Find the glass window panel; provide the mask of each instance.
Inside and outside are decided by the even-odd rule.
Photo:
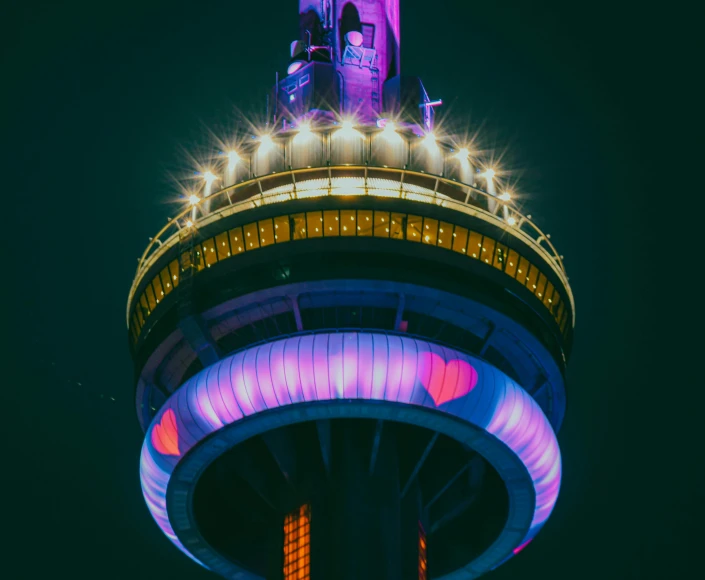
[[[543,298],[543,302],[546,307],[551,311],[551,305],[552,297],[554,290],[552,283],[548,280],[544,294]]]
[[[149,306],[149,310],[150,312],[154,310],[156,305],[156,299],[151,283],[145,289],[145,294],[147,298],[147,302]]]
[[[564,305],[565,303],[561,301],[556,312],[556,313],[555,317],[557,322],[561,322],[560,321],[564,312]]]
[[[203,251],[201,245],[194,245],[194,254],[195,266],[198,271],[204,270],[205,266],[203,259]]]
[[[388,238],[390,235],[390,212],[376,211],[374,213],[374,236],[379,237]]]
[[[143,293],[140,298],[140,304],[142,308],[143,319],[146,319],[149,315],[151,311],[150,311],[147,299],[145,293]]]
[[[475,258],[479,258],[479,254],[481,253],[482,243],[482,236],[476,232],[470,232],[467,252],[469,256]]]
[[[496,243],[495,252],[493,266],[498,269],[503,270],[506,264],[506,261],[508,250],[506,246],[498,242]]]
[[[312,212],[307,212],[306,216],[307,218],[307,232],[309,238],[315,238],[323,236],[323,219],[321,211],[316,211]]]
[[[469,233],[466,227],[456,226],[453,233],[453,242],[452,249],[457,252],[465,254],[467,253],[468,233]]]
[[[235,255],[241,253],[245,251],[244,246],[242,227],[238,227],[233,229],[229,230],[229,236],[232,254]]]
[[[407,218],[407,229],[406,240],[414,242],[418,242],[421,240],[422,224],[422,217],[418,216],[410,215]]]
[[[515,250],[510,249],[506,260],[505,273],[512,277],[515,277],[520,257]]]
[[[558,308],[561,303],[561,296],[556,288],[554,291],[553,295],[550,299],[550,310],[552,314],[556,313]]]
[[[438,236],[438,244],[439,246],[447,249],[451,249],[452,242],[453,238],[453,225],[449,223],[445,222],[441,222],[439,227]]]
[[[340,214],[342,230],[342,236],[355,236],[357,229],[357,219],[355,210],[341,210]]]
[[[536,292],[537,285],[537,281],[539,273],[538,269],[535,265],[531,265],[526,282],[526,286],[532,293]]]
[[[307,239],[306,230],[306,219],[305,214],[301,213],[292,215],[291,218],[293,220],[293,224],[291,224],[291,229],[293,229],[293,239],[298,240]]]
[[[221,261],[231,256],[230,247],[228,237],[228,232],[222,232],[215,237],[215,241],[218,261]]]
[[[329,236],[336,237],[340,235],[340,221],[339,212],[336,210],[328,210],[323,212],[323,221],[324,235]]]
[[[406,218],[405,214],[395,213],[391,213],[390,238],[397,239],[404,239],[404,222]]]
[[[162,300],[165,295],[164,291],[162,287],[160,276],[158,275],[152,280],[152,284],[155,294],[157,304]]]
[[[216,263],[217,263],[217,255],[215,249],[215,241],[212,237],[202,243],[204,255],[205,262],[207,267],[210,267]]]
[[[262,247],[274,244],[274,232],[273,223],[272,219],[267,219],[265,220],[261,220],[258,222],[260,241]]]
[[[536,296],[543,300],[545,287],[546,285],[547,279],[543,273],[539,273],[538,283],[537,281]]]
[[[438,225],[438,220],[433,219],[429,218],[425,218],[423,225],[423,235],[422,239],[423,243],[434,245],[438,244],[437,243]]]
[[[568,310],[566,309],[563,314],[560,325],[560,329],[562,333],[565,333],[567,325],[568,317]]]
[[[173,287],[171,281],[169,270],[168,266],[161,271],[160,276],[162,284],[162,288],[165,294],[167,295],[172,291]]]
[[[243,234],[245,242],[245,249],[248,251],[253,250],[259,248],[259,238],[257,224],[255,223],[251,223],[243,226]]]
[[[180,274],[180,266],[178,260],[173,260],[169,265],[169,272],[172,284],[175,289],[178,286]]]
[[[274,218],[274,229],[275,239],[277,243],[281,243],[290,241],[291,235],[291,229],[289,221],[289,216],[279,216]]]
[[[358,210],[358,225],[357,232],[358,236],[371,236],[373,229],[373,212],[370,210]]]
[[[516,274],[516,279],[521,283],[525,285],[527,280],[528,272],[530,265],[529,261],[525,257],[520,257],[518,266]]]
[[[483,239],[481,250],[481,260],[487,264],[492,264],[494,259],[495,240],[486,236]]]

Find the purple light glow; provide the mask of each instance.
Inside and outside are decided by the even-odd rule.
[[[294,61],[289,65],[287,69],[287,73],[290,75],[296,72],[303,67],[304,63],[303,61]]]
[[[337,333],[293,337],[254,347],[227,357],[191,378],[167,400],[149,427],[142,449],[140,469],[143,493],[149,509],[162,531],[183,551],[193,558],[179,541],[170,523],[166,505],[166,493],[170,478],[177,464],[188,451],[215,431],[258,412],[301,402],[349,399],[380,400],[438,409],[486,430],[506,445],[523,463],[532,479],[536,495],[534,514],[529,530],[513,550],[517,554],[538,532],[551,513],[559,492],[561,473],[560,451],[553,430],[540,408],[524,390],[502,373],[484,361],[457,351],[412,338],[369,333]]]

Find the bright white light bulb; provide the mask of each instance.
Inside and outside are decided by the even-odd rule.
[[[507,221],[510,226],[514,226],[516,223],[516,219],[513,217],[509,217],[507,220]]]
[[[233,150],[228,153],[228,163],[229,169],[231,169],[235,167],[240,160],[240,156],[237,152]]]
[[[354,121],[349,119],[347,119],[342,121],[342,129],[346,130],[350,130],[354,129],[355,125]]]
[[[272,138],[270,134],[265,134],[260,137],[260,143],[259,152],[266,153],[274,147],[274,143]]]
[[[504,192],[498,197],[503,201],[509,201],[511,200],[511,196],[510,193],[506,192]]]
[[[186,226],[190,228],[191,227],[193,226],[193,222],[191,220],[187,220],[186,225]]]
[[[209,184],[213,183],[217,178],[211,171],[207,171],[203,173],[203,177],[205,181]]]
[[[468,149],[466,148],[462,148],[457,152],[456,157],[460,160],[464,161],[468,160],[470,154]]]
[[[384,132],[393,133],[397,132],[396,131],[396,125],[393,121],[389,120],[386,123],[384,128]]]
[[[490,168],[491,169],[487,169],[484,174],[487,179],[492,179],[494,178],[496,174],[495,170]]]
[[[199,203],[200,199],[197,195],[193,194],[189,197],[190,204],[193,206],[197,205]]]

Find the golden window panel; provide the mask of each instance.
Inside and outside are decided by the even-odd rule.
[[[275,244],[273,221],[272,219],[266,219],[264,220],[260,220],[258,223],[259,234],[261,247],[264,247]]]
[[[392,213],[390,219],[391,219],[390,230],[390,238],[397,239],[404,239],[404,230],[403,226],[405,218],[405,214],[397,213]]]
[[[341,236],[357,236],[357,227],[356,210],[341,210],[340,213],[341,225],[342,229]]]
[[[423,224],[422,237],[422,242],[426,244],[437,245],[438,225],[438,220],[433,219],[429,218],[424,218]]]
[[[518,253],[514,250],[510,249],[506,258],[505,273],[513,278],[516,276],[519,261],[519,257]]]
[[[275,241],[278,243],[282,243],[290,241],[291,237],[291,232],[290,228],[289,215],[279,216],[274,218],[274,227]]]
[[[417,242],[421,242],[421,235],[423,227],[423,220],[421,216],[410,215],[406,216],[407,223],[406,232],[407,230],[406,237],[407,241]]]
[[[492,265],[494,259],[495,245],[495,240],[484,235],[482,244],[480,258],[484,263]]]
[[[221,261],[231,256],[230,246],[228,236],[228,231],[218,234],[215,238],[215,242],[217,254],[218,261]]]
[[[374,237],[390,238],[390,213],[382,211],[374,211]]]
[[[245,251],[244,244],[243,234],[241,226],[233,229],[229,230],[229,235],[231,250],[232,255],[236,255]]]
[[[453,240],[453,224],[446,222],[440,222],[438,233],[438,246],[447,249],[451,249]]]
[[[323,236],[323,219],[321,211],[314,211],[312,212],[307,212],[306,217],[306,233],[308,238],[317,238]]]
[[[498,242],[497,241],[495,248],[495,252],[493,264],[494,267],[500,270],[504,270],[506,263],[506,259],[508,251],[508,248],[504,245]]]
[[[152,285],[155,295],[157,304],[163,299],[165,295],[162,287],[161,280],[158,274],[152,281]]]
[[[306,218],[305,214],[301,213],[299,214],[294,214],[290,216],[293,221],[291,228],[293,231],[293,240],[299,240],[306,239]]]
[[[482,235],[476,232],[470,232],[467,253],[470,257],[474,258],[479,259],[480,257],[482,246]]]
[[[166,296],[173,290],[173,287],[169,271],[169,267],[167,266],[161,271],[160,276],[163,290]]]
[[[340,235],[340,218],[338,210],[328,210],[323,212],[323,230],[324,236],[331,236],[336,237]]]
[[[358,210],[358,219],[357,236],[371,236],[373,231],[373,212],[370,210]]]
[[[206,267],[210,267],[218,262],[217,255],[215,249],[215,241],[212,237],[202,243],[203,252],[204,260]]]
[[[179,261],[180,260],[176,259],[169,263],[169,271],[171,278],[172,284],[174,288],[178,287],[180,275],[180,268]]]
[[[259,248],[260,244],[259,239],[258,228],[256,223],[251,223],[243,226],[243,238],[245,243],[244,246],[246,251],[253,250]]]
[[[458,253],[467,254],[468,234],[469,234],[468,229],[460,226],[455,226],[453,233],[453,238],[452,249]]]

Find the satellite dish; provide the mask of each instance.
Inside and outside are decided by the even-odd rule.
[[[306,47],[304,42],[300,40],[296,40],[291,43],[290,50],[290,54],[291,58],[293,58],[306,50]]]
[[[360,47],[363,43],[363,36],[361,32],[354,30],[348,32],[345,36],[346,42],[350,45],[356,47]]]

